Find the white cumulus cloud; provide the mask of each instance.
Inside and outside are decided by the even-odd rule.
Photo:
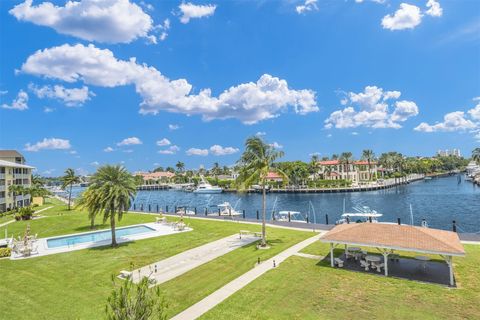
[[[169,124],[168,126],[169,130],[174,131],[174,130],[178,130],[180,127],[179,125],[173,124]]]
[[[109,153],[109,152],[113,152],[115,150],[111,147],[105,147],[107,148],[103,149],[103,151]]]
[[[477,105],[473,108],[467,111],[466,113],[462,111],[456,111],[445,114],[442,122],[438,122],[432,125],[425,122],[420,123],[414,130],[424,132],[443,132],[466,131],[476,134],[475,139],[480,133],[480,98],[475,98],[472,100],[477,102]]]
[[[38,98],[46,98],[55,99],[63,102],[67,106],[71,107],[76,106],[80,106],[87,101],[90,100],[90,97],[96,95],[90,91],[88,87],[84,86],[80,88],[74,88],[68,89],[61,85],[57,85],[51,86],[47,85],[40,87],[30,83],[29,88]]]
[[[117,143],[117,146],[137,145],[143,144],[142,143],[142,142],[139,138],[135,137],[130,137],[122,140],[121,142]]]
[[[66,150],[71,148],[70,141],[65,139],[53,138],[44,138],[43,140],[38,142],[34,144],[27,143],[25,146],[25,151],[36,152],[42,150]]]
[[[104,87],[113,87],[134,84],[137,93],[143,98],[140,109],[141,114],[156,114],[162,111],[181,113],[188,115],[202,115],[204,120],[236,118],[246,124],[251,124],[276,117],[291,107],[295,113],[303,115],[319,110],[316,101],[315,92],[311,90],[293,90],[288,87],[287,81],[267,74],[262,75],[258,81],[233,86],[221,93],[218,97],[212,96],[210,89],[202,89],[196,94],[192,93],[192,86],[186,79],[170,80],[153,67],[137,63],[135,57],[127,61],[116,59],[111,51],[107,49],[99,49],[92,45],[84,46],[80,44],[73,46],[67,44],[49,49],[40,50],[30,56],[21,68],[21,72],[70,82],[82,81],[86,84]]]
[[[435,0],[428,0],[427,4],[425,5],[429,8],[426,12],[426,14],[435,17],[441,17],[443,13],[443,9],[441,7],[439,2]]]
[[[396,101],[402,93],[398,91],[386,91],[376,86],[366,86],[364,92],[359,93],[349,92],[342,100],[342,105],[346,106],[344,109],[335,111],[325,120],[325,128],[353,128],[357,127],[384,128],[401,128],[401,123],[414,116],[418,115],[419,111],[418,107],[415,102],[406,100]]]
[[[6,104],[2,104],[1,107],[2,108],[6,109],[23,111],[28,109],[28,102],[29,98],[28,94],[24,91],[20,90],[17,95],[17,96],[12,102],[10,105]]]
[[[51,27],[59,33],[74,36],[85,40],[109,43],[128,43],[138,38],[145,38],[149,36],[149,32],[153,29],[153,22],[151,17],[143,11],[141,7],[134,3],[127,0],[92,0],[70,1],[66,2],[64,6],[57,6],[50,2],[43,2],[35,6],[32,4],[32,0],[28,0],[17,5],[8,12],[19,20],[33,23],[42,26]]]
[[[157,146],[167,146],[171,144],[171,142],[166,138],[162,138],[164,139],[159,140],[156,142]]]
[[[270,144],[270,146],[276,149],[282,149],[283,147],[283,145],[282,145],[277,142],[274,142]]]
[[[190,3],[182,3],[178,6],[181,12],[180,22],[185,24],[189,22],[191,20],[190,19],[207,17],[211,16],[215,13],[216,7],[216,5],[210,5],[212,4],[204,5],[197,5]]]
[[[392,15],[386,15],[382,20],[382,25],[384,29],[395,30],[412,29],[421,23],[423,16],[419,7],[405,3],[401,3],[399,9]]]
[[[207,156],[209,153],[208,149],[191,148],[186,151],[186,154],[190,156],[190,155],[203,156]]]
[[[212,145],[209,150],[213,155],[220,156],[233,154],[239,152],[239,150],[238,148],[230,147],[223,147],[219,145]]]
[[[302,14],[311,11],[318,10],[317,1],[318,0],[305,0],[305,1],[302,5],[298,5],[295,7],[296,11],[298,14]]]
[[[476,127],[476,126],[472,121],[465,118],[465,113],[462,111],[457,111],[446,114],[444,117],[444,121],[431,125],[430,125],[424,121],[413,130],[426,132],[447,131],[459,131],[463,130],[472,129]]]
[[[157,151],[160,154],[168,154],[166,155],[176,154],[180,149],[179,147],[175,145],[172,145],[166,149]]]

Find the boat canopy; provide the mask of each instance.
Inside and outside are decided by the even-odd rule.
[[[296,211],[279,211],[278,214],[281,215],[288,215],[289,212],[291,215],[296,214],[300,214],[300,212]]]
[[[219,207],[231,207],[231,204],[229,202],[225,202],[220,204],[216,205]]]
[[[379,213],[373,212],[367,212],[363,213],[345,213],[340,216],[345,217],[368,217],[366,218],[370,217],[375,218],[383,216],[384,215]]]

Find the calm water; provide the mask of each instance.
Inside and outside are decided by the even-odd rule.
[[[464,232],[480,232],[480,188],[468,182],[457,183],[457,176],[447,177],[415,182],[408,185],[385,190],[366,192],[327,194],[267,194],[267,205],[270,215],[275,202],[275,211],[285,210],[300,211],[304,215],[309,215],[311,222],[325,223],[325,215],[329,214],[329,222],[333,223],[340,218],[343,208],[344,198],[347,211],[351,211],[352,206],[365,205],[383,214],[379,221],[396,222],[397,218],[401,219],[402,223],[410,223],[410,203],[412,207],[414,224],[419,225],[424,217],[432,228],[451,229],[452,220],[456,220],[459,231]],[[227,201],[236,206],[237,210],[246,210],[246,217],[256,218],[256,210],[261,210],[261,194],[243,194],[227,193],[205,195],[171,190],[169,191],[139,191],[134,202],[136,210],[149,211],[149,204],[152,212],[156,211],[157,205],[165,210],[165,206],[169,206],[171,212],[175,206],[188,206],[192,208],[197,207],[198,213],[203,214],[206,207],[211,213],[216,210],[215,205]],[[314,211],[308,203],[312,202]]]
[[[107,240],[112,240],[111,230],[105,230],[81,235],[63,237],[55,238],[47,240],[47,244],[49,248],[54,248],[72,245],[83,243],[95,242]],[[155,230],[146,226],[135,226],[133,227],[129,227],[116,229],[116,240],[124,236],[130,235],[151,232]]]

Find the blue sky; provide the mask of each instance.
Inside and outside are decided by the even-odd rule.
[[[348,1],[182,1],[76,0],[66,8],[66,1],[12,1],[0,2],[0,148],[17,149],[24,153],[29,163],[38,167],[38,173],[59,176],[67,166],[83,172],[92,172],[98,164],[123,162],[130,170],[148,170],[157,165],[174,165],[179,159],[192,168],[217,162],[228,166],[237,160],[247,137],[259,133],[286,152],[285,160],[308,160],[313,152],[322,155],[351,151],[358,157],[362,149],[369,148],[378,153],[395,150],[408,155],[433,155],[437,149],[460,148],[465,155],[480,144],[480,10],[479,1],[352,0]]]

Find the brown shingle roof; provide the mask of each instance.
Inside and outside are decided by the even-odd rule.
[[[338,225],[320,238],[324,242],[332,242],[346,244],[353,244],[361,246],[379,247],[436,254],[461,255],[466,254],[457,234],[453,232],[436,229],[405,225],[378,223],[351,223]]]
[[[23,157],[23,155],[18,152],[19,151],[13,150],[0,150],[0,157]]]

